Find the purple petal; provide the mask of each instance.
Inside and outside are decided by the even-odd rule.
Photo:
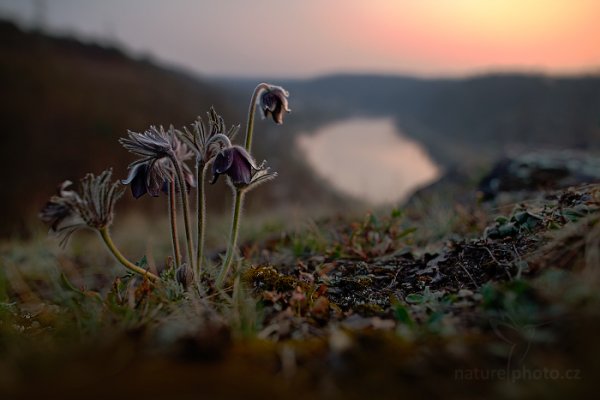
[[[146,183],[147,177],[147,164],[143,163],[134,166],[130,171],[127,179],[120,181],[126,185],[130,185],[132,194],[136,199],[144,195],[147,191]]]
[[[213,172],[213,175],[209,183],[212,185],[215,184],[218,179],[220,175],[221,174],[214,174]]]
[[[161,186],[161,190],[164,194],[168,194],[169,192],[169,186],[170,186],[168,181],[166,179]]]
[[[246,185],[250,183],[252,175],[252,166],[251,159],[247,152],[238,146],[235,145],[233,153],[233,161],[231,167],[227,172],[227,174],[231,179],[234,185],[244,184]]]
[[[285,111],[289,112],[287,99],[288,93],[280,87],[274,87],[261,95],[261,108],[263,112],[263,116],[266,118],[271,115],[276,124],[283,124],[283,115]]]
[[[227,171],[231,166],[233,162],[233,154],[231,148],[227,148],[217,154],[215,158],[212,166],[212,170],[213,176],[209,184],[214,184],[217,180],[219,176]]]
[[[276,124],[282,124],[283,122],[283,109],[282,104],[283,103],[279,102],[273,111],[272,114],[273,119]]]
[[[232,148],[227,148],[218,154],[215,158],[212,169],[213,169],[213,173],[220,174],[224,173],[231,167],[233,160],[233,153]]]

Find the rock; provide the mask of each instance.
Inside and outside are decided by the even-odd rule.
[[[478,187],[482,200],[492,200],[501,192],[526,191],[558,189],[580,184],[600,182],[600,159],[584,152],[562,150],[564,151],[542,151],[526,153],[513,157],[506,157],[495,164],[490,173],[481,180]]]

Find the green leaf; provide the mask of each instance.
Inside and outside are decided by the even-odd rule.
[[[420,304],[424,302],[424,298],[425,299],[423,295],[415,293],[411,294],[410,294],[405,297],[405,301],[410,304]]]
[[[517,235],[519,231],[517,227],[516,227],[514,223],[508,223],[503,225],[502,225],[497,229],[498,235],[500,238],[504,237]]]
[[[514,214],[512,218],[518,225],[528,230],[531,230],[538,226],[543,220],[543,217],[532,213],[528,211],[522,211]]]
[[[412,228],[408,228],[400,232],[396,237],[398,239],[403,238],[415,232],[418,229],[415,227],[410,227]]]
[[[439,323],[441,322],[444,317],[444,312],[439,311],[435,311],[437,312],[434,312],[428,317],[427,324],[430,329],[433,328],[438,328]]]
[[[393,208],[391,212],[391,218],[401,218],[403,215],[403,211],[401,209]]]
[[[501,225],[504,224],[505,224],[510,220],[505,216],[499,216],[495,218],[495,222]]]
[[[394,311],[394,315],[396,319],[397,320],[401,323],[406,325],[412,328],[415,324],[409,312],[405,306],[399,303],[395,305]]]
[[[572,222],[576,222],[581,218],[585,216],[585,213],[575,208],[565,208],[562,213],[565,218]]]
[[[85,296],[85,293],[73,285],[64,273],[60,273],[60,281],[61,285],[65,290],[76,293],[82,296]]]
[[[136,264],[138,266],[142,268],[146,268],[148,265],[147,258],[145,254]]]

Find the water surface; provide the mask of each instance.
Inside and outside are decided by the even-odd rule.
[[[440,175],[440,170],[420,144],[400,133],[391,118],[355,118],[323,126],[311,134],[302,134],[298,136],[297,144],[315,171],[340,191],[367,201],[373,204],[382,204],[403,200],[418,188],[435,180]]]

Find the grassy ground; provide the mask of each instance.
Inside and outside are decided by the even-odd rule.
[[[290,210],[268,216],[247,216],[240,248],[244,257],[237,279],[229,281],[227,296],[205,286],[203,295],[184,290],[173,280],[174,272],[164,268],[164,259],[170,252],[161,221],[149,225],[136,216],[116,227],[116,240],[127,254],[146,254],[148,265],[166,278],[166,284],[154,288],[139,278],[128,276],[96,244],[94,236],[76,236],[65,252],[41,236],[26,242],[5,242],[0,249],[0,392],[8,398],[51,397],[120,397],[229,398],[242,394],[246,397],[386,398],[435,396],[452,398],[509,397],[563,397],[567,394],[586,394],[596,388],[600,292],[600,185],[506,196],[488,204],[429,193],[402,209],[384,209],[364,215],[308,218]],[[214,265],[227,233],[227,218],[212,220],[213,236],[209,240]]]

